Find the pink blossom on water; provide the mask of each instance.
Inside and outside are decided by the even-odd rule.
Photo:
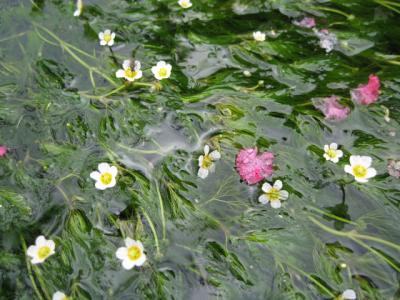
[[[301,27],[306,28],[312,28],[316,26],[316,22],[314,18],[310,17],[306,17],[299,21],[294,21],[293,24],[294,24]]]
[[[6,146],[0,146],[0,157],[4,156],[7,152],[7,150],[8,150]]]
[[[396,160],[390,159],[388,162],[387,170],[388,170],[389,175],[394,177],[396,178],[400,178],[400,160]]]
[[[273,163],[274,157],[273,153],[269,152],[264,152],[260,154],[257,154],[258,150],[255,146],[255,148],[249,148],[241,149],[239,153],[236,158],[236,168],[241,178],[245,181],[250,185],[255,184],[261,181],[273,173]]]
[[[368,105],[377,101],[379,96],[380,90],[379,92],[380,86],[380,81],[378,77],[374,75],[370,75],[369,78],[368,84],[363,85],[359,85],[359,87],[351,91],[351,95],[352,99],[353,100],[360,104],[364,105]]]
[[[329,120],[340,121],[346,119],[350,111],[351,110],[347,107],[342,105],[338,102],[339,98],[338,96],[332,95],[332,96],[324,98],[319,98],[313,99],[313,103],[315,107],[322,111],[325,116],[325,119]]]

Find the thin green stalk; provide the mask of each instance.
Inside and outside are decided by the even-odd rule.
[[[156,186],[158,198],[159,198],[160,210],[162,225],[162,234],[164,240],[166,237],[166,226],[164,212],[163,200],[162,199],[159,187],[157,182],[156,181]]]
[[[342,218],[333,214],[329,213],[325,211],[312,206],[308,206],[308,208],[315,211],[320,213],[333,219],[335,219],[341,222],[342,222],[356,226],[358,226],[359,225],[355,222],[351,221],[347,219]]]
[[[148,215],[144,209],[142,209],[142,212],[145,217],[146,218],[148,222],[154,237],[155,244],[156,250],[156,255],[159,256],[161,255],[159,246],[159,242],[156,230],[154,225],[151,219]]]
[[[1,39],[0,38],[0,43],[6,41],[16,38],[20,37],[26,34],[28,32],[24,31],[26,32],[23,32],[9,36],[5,38]]]
[[[41,288],[47,299],[51,300],[52,298],[46,288],[45,281],[44,283],[43,278],[40,270],[39,267],[35,266],[33,266],[35,272],[37,276],[37,278],[41,286]]]
[[[336,13],[344,16],[349,20],[354,19],[354,15],[348,14],[342,11],[335,9],[327,7],[319,6],[314,6],[311,8],[322,11],[326,11]]]

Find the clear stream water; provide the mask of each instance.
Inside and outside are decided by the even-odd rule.
[[[0,162],[0,299],[50,299],[57,290],[77,299],[334,299],[347,289],[354,289],[358,299],[399,299],[400,243],[399,223],[400,180],[387,174],[387,159],[400,159],[400,3],[396,0],[310,0],[306,1],[284,0],[193,0],[192,8],[182,9],[175,0],[85,0],[82,15],[74,18],[75,0],[0,0],[0,144],[10,149]],[[261,184],[250,186],[241,181],[235,169],[235,156],[242,147],[255,147],[275,153],[274,173],[269,182],[280,179],[290,195],[279,210],[260,204]],[[142,267],[125,271],[115,256],[116,249],[123,246],[125,237],[142,240],[148,260]],[[351,109],[350,117],[340,122],[330,122],[312,105],[311,98],[338,95]],[[369,155],[379,175],[364,184],[357,183],[344,170],[350,155]],[[382,83],[379,101],[367,107],[350,102],[350,90],[367,82],[370,74],[378,75]],[[320,47],[314,31],[292,24],[305,16],[314,16],[318,29],[327,28],[338,36],[338,45],[330,54]],[[40,234],[56,242],[56,253],[40,265],[32,265],[25,251]],[[89,175],[103,161],[119,167],[116,187],[98,191]],[[197,176],[198,158],[206,144],[222,152],[215,171],[204,180]],[[114,76],[123,61],[130,58],[140,60],[144,76],[136,84],[128,85]],[[160,59],[172,64],[172,76],[158,86],[150,70]],[[323,146],[332,142],[339,144],[345,155],[337,165],[323,159]],[[105,28],[117,32],[113,48],[100,46],[97,34]],[[265,42],[255,42],[251,34],[258,30],[268,33]]]

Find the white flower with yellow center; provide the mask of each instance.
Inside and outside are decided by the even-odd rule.
[[[153,66],[151,70],[157,80],[161,80],[167,78],[169,78],[171,74],[172,66],[164,61],[159,61],[156,66]]]
[[[266,37],[266,34],[262,32],[258,31],[257,32],[253,32],[253,36],[254,40],[258,41],[260,42],[265,41]]]
[[[63,292],[58,291],[54,293],[52,297],[52,300],[70,300],[70,298],[66,296]]]
[[[116,253],[116,257],[121,260],[122,260],[122,267],[128,270],[132,269],[135,266],[141,266],[145,263],[146,259],[146,255],[144,253],[144,248],[141,242],[140,241],[136,241],[128,237],[128,238],[125,239],[125,243],[126,247],[121,247],[117,249]]]
[[[210,149],[208,145],[205,145],[204,150],[204,155],[201,155],[198,160],[199,160],[199,165],[198,176],[203,179],[205,179],[209,174],[209,172],[213,172],[215,168],[214,163],[216,161],[220,159],[221,155],[219,151],[215,150],[210,153]]]
[[[116,35],[115,33],[108,29],[107,28],[104,32],[100,32],[98,35],[100,41],[100,45],[105,46],[111,46],[114,44],[114,40]]]
[[[346,165],[344,169],[345,171],[346,172],[354,176],[356,181],[362,183],[367,183],[370,178],[375,177],[377,173],[375,169],[370,167],[372,163],[372,158],[368,156],[356,156],[352,155],[350,158],[350,165]]]
[[[83,0],[77,0],[76,5],[76,10],[74,12],[74,16],[77,17],[81,15],[83,8]]]
[[[351,289],[349,289],[345,290],[339,297],[336,298],[339,300],[355,300],[357,298],[356,295],[355,291]]]
[[[185,8],[190,8],[192,5],[191,1],[189,0],[179,0],[178,3],[181,7],[187,9]]]
[[[265,183],[262,185],[262,189],[265,193],[258,198],[258,199],[260,203],[265,204],[270,203],[271,207],[276,209],[281,207],[281,202],[282,200],[286,200],[288,198],[289,194],[286,190],[282,190],[282,188],[283,184],[282,184],[281,180],[276,180],[272,187],[269,183]]]
[[[336,164],[343,155],[343,153],[342,151],[337,149],[338,147],[339,146],[335,143],[331,143],[330,145],[325,145],[324,148],[325,154],[324,152],[324,157],[327,161],[331,161]]]
[[[134,61],[134,62],[133,66],[131,60],[125,60],[123,63],[123,69],[119,69],[116,73],[116,77],[119,78],[124,78],[129,81],[131,82],[142,77],[141,65],[139,61]]]
[[[98,171],[95,171],[90,173],[90,177],[95,180],[96,180],[95,187],[100,190],[104,190],[108,188],[114,187],[116,184],[116,178],[118,171],[116,167],[115,166],[111,166],[107,163],[100,163],[98,166]]]
[[[46,240],[46,238],[42,235],[37,237],[35,241],[35,245],[32,245],[28,247],[27,251],[27,255],[31,257],[32,257],[31,262],[33,264],[38,264],[44,262],[47,258],[55,253],[55,244],[53,240]]]

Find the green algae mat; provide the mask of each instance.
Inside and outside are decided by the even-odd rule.
[[[28,0],[1,0],[0,9],[0,299],[74,300],[79,299],[173,299],[192,300],[215,299],[336,299],[400,299],[400,2],[395,0]]]

